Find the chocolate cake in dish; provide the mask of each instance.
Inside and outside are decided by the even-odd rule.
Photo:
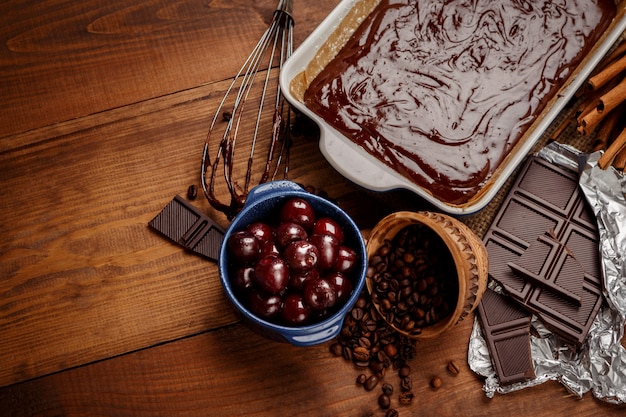
[[[374,5],[340,49],[317,71],[309,71],[302,99],[306,107],[376,159],[424,189],[437,199],[451,205],[464,205],[481,192],[510,152],[602,35],[616,14],[615,2],[607,0],[524,1],[518,0],[434,1],[383,0]]]

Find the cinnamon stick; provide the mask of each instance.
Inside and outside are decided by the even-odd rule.
[[[601,169],[605,169],[612,164],[616,156],[626,145],[626,128],[624,128],[620,134],[599,159],[598,161],[598,165]]]
[[[612,166],[615,168],[623,171],[626,167],[626,147],[623,147],[618,153],[614,159]]]
[[[581,114],[578,119],[578,132],[584,135],[591,133],[606,116],[626,99],[626,76],[620,83],[613,87],[601,96],[598,101],[596,107],[586,113]]]
[[[625,100],[626,100],[626,76],[621,82],[601,96],[597,108],[599,112],[609,112],[615,108]]]
[[[557,140],[557,139],[566,129],[572,121],[571,117],[566,117],[561,123],[554,131],[551,135],[550,138],[552,140]]]
[[[610,141],[611,135],[617,127],[624,106],[622,106],[609,114],[599,125],[596,135],[596,140],[594,144],[593,151],[601,150],[606,148]]]
[[[614,61],[619,58],[626,53],[626,42],[622,41],[611,53],[602,59],[597,68],[598,71],[605,68],[609,65]]]
[[[596,90],[600,88],[621,73],[626,70],[626,56],[623,56],[593,76],[588,80],[588,87],[592,90]]]

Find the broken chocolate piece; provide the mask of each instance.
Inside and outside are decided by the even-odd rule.
[[[522,382],[535,377],[534,369],[530,347],[530,331],[531,315],[518,304],[509,297],[497,293],[491,289],[487,289],[478,307],[482,327],[496,373],[501,384],[506,385],[518,382]]]
[[[181,197],[175,196],[173,200],[153,219],[149,222],[149,226],[165,237],[194,253],[214,261],[218,259],[220,247],[224,236],[224,230],[211,219]]]
[[[536,285],[542,286],[570,302],[580,307],[582,286],[584,278],[584,273],[582,267],[573,256],[572,252],[559,242],[541,234],[520,257],[517,261],[508,262],[508,266],[515,274]],[[515,290],[510,293],[515,294]]]
[[[512,297],[533,313],[555,334],[573,346],[582,344],[602,303],[602,280],[597,227],[594,216],[578,186],[577,173],[562,167],[556,166],[539,157],[529,157],[521,169],[510,191],[501,206],[484,238],[489,258],[489,277],[500,283]],[[530,249],[540,236],[544,236],[547,231],[560,243],[563,249],[542,261],[529,259],[535,249]],[[510,265],[519,265],[528,269],[534,263],[547,262],[550,258],[554,261],[552,265],[534,265],[529,269],[550,270],[551,288],[520,276],[510,269]],[[559,287],[574,294],[580,302],[575,302],[557,291]],[[583,279],[581,284],[575,283],[582,271]]]

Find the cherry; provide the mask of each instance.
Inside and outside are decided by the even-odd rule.
[[[297,271],[291,274],[289,282],[288,287],[290,291],[302,292],[306,284],[311,281],[319,278],[320,274],[317,268],[313,268],[305,271]]]
[[[242,292],[249,291],[254,285],[253,281],[255,268],[249,266],[247,267],[237,268],[232,276],[233,284],[235,288]]]
[[[280,252],[273,241],[266,241],[268,242],[261,243],[261,245],[259,253],[259,259],[266,256],[271,255],[279,256]]]
[[[283,303],[283,307],[281,311],[282,317],[285,322],[289,324],[298,325],[302,324],[308,321],[311,316],[311,310],[309,306],[304,303],[302,295],[293,293],[286,296]]]
[[[271,319],[280,313],[282,306],[282,300],[280,296],[276,295],[266,295],[254,290],[249,297],[249,302],[250,308],[255,315],[265,319]]]
[[[309,237],[309,241],[315,245],[318,249],[319,253],[318,268],[321,270],[328,270],[334,267],[338,257],[339,246],[339,241],[335,236],[326,234],[314,234]]]
[[[289,267],[283,259],[277,256],[269,255],[262,258],[256,263],[254,276],[255,281],[261,289],[269,293],[278,294],[284,290],[289,280]]]
[[[273,231],[271,227],[267,224],[262,222],[254,222],[246,227],[246,231],[247,230],[253,234],[261,243],[271,242],[274,240]]]
[[[355,268],[357,261],[357,256],[356,251],[349,247],[345,246],[340,246],[338,252],[338,256],[333,269],[337,271],[342,273],[347,274],[351,273]]]
[[[315,223],[316,217],[315,213],[308,201],[302,198],[296,198],[291,198],[282,205],[280,212],[280,221],[283,223],[289,222],[299,224],[307,231],[311,231]]]
[[[241,230],[233,233],[229,236],[227,244],[231,254],[236,262],[243,264],[249,264],[255,261],[258,257],[260,246],[259,242],[251,232],[245,230]]]
[[[331,218],[327,217],[320,217],[316,222],[313,228],[312,234],[326,234],[335,236],[338,240],[340,244],[343,243],[344,237],[343,229],[341,227],[336,221]]]
[[[337,296],[337,302],[345,302],[349,297],[351,293],[353,288],[351,280],[344,275],[340,272],[332,272],[324,278],[329,282],[329,284],[335,289]]]
[[[324,278],[318,278],[318,279],[308,282],[304,289],[304,302],[314,310],[322,310],[330,308],[334,306],[337,300],[337,294],[333,286]]]
[[[291,271],[303,271],[311,269],[317,265],[319,256],[318,248],[311,242],[304,240],[298,240],[290,243],[284,250],[283,257],[289,266]]]
[[[307,239],[308,235],[305,229],[301,225],[291,222],[283,223],[278,225],[275,231],[275,241],[279,249],[284,248],[292,241]]]

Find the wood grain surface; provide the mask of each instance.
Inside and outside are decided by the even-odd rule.
[[[176,194],[184,196],[190,184],[200,185],[200,156],[211,118],[231,79],[269,23],[276,1],[220,0],[27,1],[9,0],[0,3],[0,384],[0,416],[350,416],[385,415],[376,404],[377,394],[355,386],[356,368],[330,354],[328,344],[304,349],[265,340],[244,326],[222,292],[215,264],[183,251],[149,229],[147,224]],[[470,318],[437,341],[419,342],[413,375],[417,399],[411,406],[399,407],[402,416],[507,415],[623,415],[625,409],[596,400],[589,394],[578,400],[555,382],[488,400],[482,389],[482,380],[467,367],[467,348],[472,322]],[[421,200],[402,192],[380,195],[360,189],[339,175],[320,155],[314,128],[294,142],[289,178],[328,194],[353,217],[364,232],[385,214],[395,210],[428,208]],[[294,1],[295,45],[299,45],[340,0]],[[485,212],[462,219],[479,235],[484,231],[500,197]],[[192,203],[227,227],[228,221],[200,197]],[[461,373],[454,378],[444,369],[450,358],[462,365]],[[434,374],[442,376],[443,387],[435,392],[427,384]]]

